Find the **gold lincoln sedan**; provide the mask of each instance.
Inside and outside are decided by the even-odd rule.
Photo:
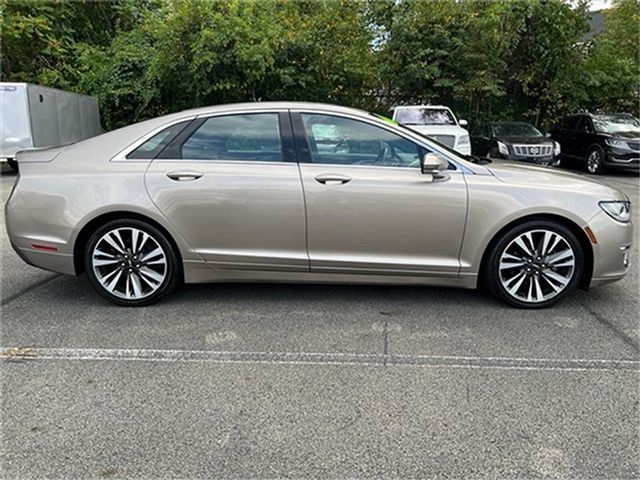
[[[364,111],[323,104],[285,102],[224,105],[181,112],[142,122],[64,147],[18,153],[20,174],[5,208],[8,233],[15,251],[27,264],[71,275],[86,273],[90,283],[103,297],[119,305],[138,306],[150,304],[173,290],[179,282],[291,282],[483,287],[510,305],[523,308],[543,308],[562,300],[577,287],[587,288],[619,280],[628,272],[632,231],[629,199],[620,191],[571,174],[521,164],[487,163],[459,154],[419,134]]]

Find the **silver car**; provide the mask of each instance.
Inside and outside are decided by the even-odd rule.
[[[74,276],[86,272],[90,283],[104,298],[121,305],[144,306],[169,293],[180,282],[305,282],[484,287],[512,306],[527,308],[547,307],[567,296],[575,287],[592,287],[621,279],[628,272],[628,252],[633,240],[629,200],[621,191],[568,174],[517,164],[478,164],[419,134],[362,111],[329,105],[285,102],[215,106],[163,116],[64,147],[18,154],[20,175],[6,206],[7,227],[14,250],[29,264]]]

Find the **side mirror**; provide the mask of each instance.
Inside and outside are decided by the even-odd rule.
[[[548,132],[543,135],[547,138],[551,138],[551,134],[552,133]]]
[[[432,153],[428,153],[423,157],[422,164],[422,173],[432,175],[434,179],[446,178],[446,173],[448,166],[448,162]]]
[[[464,119],[460,119],[459,121],[459,125],[462,127],[467,127],[468,125],[468,121]]]

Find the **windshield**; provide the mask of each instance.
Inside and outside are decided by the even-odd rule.
[[[508,123],[506,124],[497,124],[493,125],[496,137],[541,137],[543,136],[541,132],[531,125],[526,123]]]
[[[609,133],[614,134],[620,132],[631,132],[640,134],[640,121],[632,116],[630,115],[598,115],[593,117],[593,123],[596,131],[603,133]]]
[[[395,119],[398,123],[406,125],[456,125],[456,122],[452,114],[448,109],[428,108],[398,108],[396,111]]]

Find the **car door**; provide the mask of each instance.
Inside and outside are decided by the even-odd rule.
[[[562,154],[565,155],[574,157],[578,155],[577,150],[577,127],[581,116],[577,115],[564,118],[556,134],[551,137],[560,143]]]
[[[591,119],[587,116],[582,116],[578,124],[576,132],[575,149],[575,156],[576,156],[582,159],[586,159],[589,147],[593,144],[592,140],[594,131]]]
[[[176,137],[151,163],[145,175],[145,183],[152,200],[198,254],[215,268],[262,270],[309,271],[309,265],[306,247],[305,216],[303,194],[293,148],[291,128],[287,112],[270,111],[228,113],[197,119]]]
[[[466,184],[462,171],[451,169],[442,181],[421,173],[421,156],[427,151],[386,125],[356,117],[309,111],[294,111],[292,115],[301,175],[306,199],[308,250],[312,272],[363,274],[457,276],[460,268],[459,254],[465,226],[467,195]],[[331,132],[336,138],[332,141],[326,138]]]

